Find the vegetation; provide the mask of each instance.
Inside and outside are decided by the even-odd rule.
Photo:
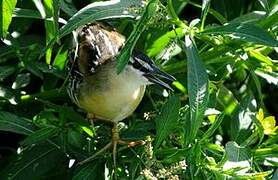
[[[224,179],[278,179],[278,139],[276,122],[278,111],[278,40],[278,0],[272,0],[167,0],[150,0],[146,2],[139,0],[102,1],[98,2],[66,0],[36,0],[30,1],[0,0],[0,35],[1,39],[0,56],[0,179],[103,179],[107,176],[113,179],[112,172],[119,179]],[[118,57],[118,73],[124,68],[133,49],[139,49],[152,58],[160,68],[176,77],[177,81],[172,84],[174,91],[167,91],[155,85],[149,86],[142,102],[133,115],[121,123],[120,138],[127,140],[144,140],[145,144],[132,147],[120,146],[117,151],[117,167],[113,169],[112,150],[104,152],[91,161],[82,165],[77,163],[91,156],[107,144],[111,138],[110,125],[100,121],[91,125],[86,118],[86,113],[71,102],[66,92],[66,66],[68,54],[72,41],[72,31],[81,25],[100,20],[110,23],[128,38],[125,46]]]

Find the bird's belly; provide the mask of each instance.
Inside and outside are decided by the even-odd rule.
[[[79,101],[79,106],[84,109],[89,113],[93,114],[96,118],[110,121],[117,122],[122,120],[129,116],[137,107],[141,101],[145,91],[145,87],[143,84],[142,86],[132,87],[128,87],[116,88],[108,90],[95,92],[97,91],[88,92],[81,96],[82,97]]]

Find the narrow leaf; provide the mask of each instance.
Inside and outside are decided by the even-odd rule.
[[[217,118],[215,121],[209,128],[202,137],[202,140],[200,141],[203,141],[207,139],[212,136],[214,132],[215,132],[222,122],[223,119],[225,115],[224,113],[221,113]]]
[[[269,14],[267,17],[262,19],[259,24],[261,28],[262,26],[264,29],[268,29],[268,28],[277,26],[278,18],[278,8],[274,8]]]
[[[268,0],[258,0],[261,5],[264,9],[265,10],[268,12],[270,8],[268,2]]]
[[[208,13],[210,6],[210,1],[212,0],[203,0],[202,6],[201,21],[201,32],[203,30],[206,17]]]
[[[229,22],[232,23],[249,23],[249,24],[253,23],[257,23],[258,21],[263,20],[266,18],[266,12],[262,11],[254,11],[243,15],[236,18]]]
[[[34,10],[18,8],[15,8],[14,12],[13,13],[13,17],[20,18],[26,18],[37,19],[41,19],[47,21],[53,21],[53,18],[48,18],[42,17],[40,13],[38,11]],[[65,20],[62,18],[58,18],[58,22],[62,24],[66,24],[66,20]]]
[[[72,16],[77,12],[77,10],[74,5],[72,1],[73,0],[60,0],[60,2],[61,6],[60,6],[62,11],[64,11],[67,15]]]
[[[173,95],[163,107],[161,111],[161,114],[157,117],[155,121],[156,123],[157,135],[155,143],[155,149],[159,148],[158,147],[167,136],[176,128],[177,122],[179,115],[180,101],[178,97],[174,96]]]
[[[61,28],[59,34],[59,38],[60,38],[70,33],[75,29],[81,26],[94,21],[98,20],[114,18],[121,18],[126,17],[133,18],[137,16],[136,9],[138,10],[141,9],[142,1],[138,0],[131,1],[127,0],[114,1],[112,0],[110,1],[100,2],[96,2],[88,5],[80,10],[73,16],[69,19],[68,23]]]
[[[155,56],[164,49],[168,45],[176,38],[180,38],[184,36],[184,33],[182,28],[176,28],[176,29],[165,33],[154,41],[150,48],[147,49],[147,55],[151,57]]]
[[[215,27],[206,30],[200,33],[202,34],[221,35],[232,35],[232,36],[246,41],[251,43],[260,44],[273,47],[278,47],[278,41],[273,38],[268,32],[261,28],[254,25],[241,23],[235,23],[231,24],[228,24],[223,26]]]
[[[255,74],[266,80],[268,83],[273,84],[277,86],[278,86],[278,73],[274,72],[269,72],[263,69],[259,68],[255,70]]]
[[[65,166],[65,162],[67,161],[67,158],[65,154],[60,150],[59,150],[48,143],[44,143],[46,144],[41,144],[33,146],[30,147],[25,149],[18,155],[16,160],[12,161],[10,165],[9,164],[7,168],[5,168],[3,172],[0,172],[3,179],[39,179],[43,177],[49,176],[49,171],[50,173],[52,169],[56,171],[63,166]]]
[[[30,135],[21,142],[22,145],[30,145],[35,144],[39,142],[47,140],[47,139],[52,137],[58,134],[58,129],[53,127],[46,127],[41,129],[37,131],[36,131]]]
[[[91,164],[86,164],[78,169],[77,168],[76,172],[73,177],[73,180],[81,180],[88,179],[92,180],[105,179],[104,176],[104,165],[101,163],[89,163]]]
[[[12,14],[14,10],[15,6],[17,2],[17,0],[0,0],[0,37],[6,37],[7,32],[12,19]]]
[[[0,81],[2,81],[9,76],[13,74],[16,69],[15,67],[11,66],[0,66]]]
[[[59,6],[59,1],[57,0],[44,0],[45,9],[46,17],[47,18],[51,18],[54,20],[52,21],[45,21],[46,37],[46,44],[54,38],[58,31],[58,24]],[[49,64],[51,63],[52,50],[52,46],[51,48],[47,49],[46,54],[46,63]]]
[[[143,13],[141,18],[140,19],[137,23],[132,32],[128,38],[124,47],[121,51],[120,55],[118,57],[117,69],[117,73],[120,73],[128,63],[133,50],[136,43],[140,37],[140,36],[144,31],[146,29],[147,23],[155,14],[154,14],[157,10],[158,4],[158,0],[151,0],[148,4]]]
[[[0,112],[0,130],[5,131],[12,132],[25,135],[28,135],[34,132],[35,128],[32,124],[32,121],[28,119],[16,116],[16,115],[7,112],[1,111]]]
[[[187,144],[191,142],[195,137],[201,125],[203,119],[204,113],[206,109],[208,101],[208,76],[206,72],[206,70],[199,56],[198,51],[190,36],[186,36],[185,41],[186,50],[187,57],[188,85],[188,89],[190,109],[190,118],[189,127],[187,127],[187,134],[186,138]]]

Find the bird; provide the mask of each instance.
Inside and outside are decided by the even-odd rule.
[[[103,22],[92,22],[76,29],[76,35],[75,42],[69,57],[69,81],[67,91],[71,100],[79,107],[85,111],[92,120],[96,119],[106,121],[113,124],[112,133],[112,141],[101,150],[90,157],[79,163],[83,164],[93,159],[108,148],[113,147],[113,155],[114,167],[116,164],[116,152],[117,144],[126,144],[126,142],[121,140],[119,136],[119,132],[117,124],[132,114],[140,103],[144,95],[147,85],[153,84],[157,84],[167,89],[172,89],[169,84],[176,80],[173,76],[164,72],[158,68],[155,64],[148,56],[137,50],[133,51],[128,63],[124,70],[119,75],[117,72],[117,57],[124,46],[126,41],[125,36],[120,33],[114,28],[108,24]]]

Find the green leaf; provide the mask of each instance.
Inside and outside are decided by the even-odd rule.
[[[210,6],[210,4],[211,0],[203,0],[202,6],[201,21],[201,32],[203,30],[206,17],[208,13]]]
[[[274,72],[269,72],[263,69],[259,69],[259,68],[255,70],[255,74],[266,80],[268,83],[273,84],[277,86],[278,86],[278,73]]]
[[[273,175],[272,180],[278,179],[278,170],[277,167]]]
[[[226,115],[232,115],[235,110],[236,109],[238,105],[238,101],[237,100],[234,96],[232,92],[226,87],[224,85],[220,85],[222,86],[218,87],[217,97],[217,101],[222,107],[223,108]]]
[[[258,0],[261,5],[264,9],[265,10],[268,12],[270,8],[268,2],[268,0]]]
[[[266,15],[267,14],[263,11],[253,11],[255,12],[251,12],[243,15],[236,18],[229,22],[233,24],[236,23],[247,23],[251,24],[252,23],[256,23],[261,20],[265,19]]]
[[[104,176],[104,164],[102,163],[88,163],[90,164],[85,164],[85,165],[76,170],[76,172],[73,177],[73,180],[92,180],[105,179]]]
[[[41,19],[47,21],[53,21],[53,18],[47,18],[47,19],[42,16],[38,11],[34,10],[18,8],[15,8],[15,9],[13,13],[13,17],[20,18],[26,18],[37,19]],[[67,22],[64,19],[60,18],[58,18],[58,22],[62,24],[64,24]]]
[[[230,141],[225,145],[225,149],[227,156],[227,160],[224,165],[223,169],[225,170],[229,170],[237,168],[239,169],[237,174],[238,174],[240,170],[243,173],[245,173],[250,169],[251,165],[249,161],[251,157],[250,152],[247,148],[239,146],[236,142]]]
[[[19,89],[25,87],[29,84],[31,79],[30,77],[30,73],[27,73],[23,74],[18,74],[14,82],[13,83],[12,88],[15,89]]]
[[[255,115],[256,110],[257,106],[256,101],[253,96],[247,96],[242,99],[237,109],[232,118],[233,120],[231,123],[231,139],[237,142],[237,143],[241,143],[251,135],[252,131],[252,129],[253,119],[256,118]]]
[[[64,77],[65,75],[62,71],[57,69],[58,68],[51,66],[46,65],[48,64],[42,63],[36,62],[38,63],[34,63],[32,64],[38,68],[38,69],[44,73],[47,73],[52,74],[57,77],[62,79],[66,78]]]
[[[25,149],[18,155],[16,160],[11,162],[12,163],[1,172],[1,177],[4,179],[39,179],[45,176],[49,177],[51,175],[47,174],[51,171],[49,170],[54,170],[55,173],[60,170],[62,170],[58,168],[62,168],[67,160],[67,159],[66,155],[59,150],[48,143],[44,143],[46,144],[41,144],[33,146],[30,147]]]
[[[264,18],[260,21],[259,25],[265,29],[269,29],[268,28],[276,26],[278,21],[278,9],[276,5],[276,8],[273,9],[266,18]]]
[[[184,36],[184,33],[182,28],[177,28],[177,29],[170,31],[164,34],[154,41],[150,48],[147,49],[147,55],[151,57],[155,56],[165,48],[170,42],[176,38],[180,38]]]
[[[250,57],[251,57],[258,61],[262,63],[266,63],[268,65],[273,66],[273,64],[271,58],[270,58],[267,56],[266,56],[258,51],[252,50],[250,50],[248,54],[249,56]]]
[[[57,128],[53,127],[46,127],[36,131],[30,135],[21,142],[22,145],[28,145],[37,144],[39,142],[44,141],[52,137],[57,135],[59,131]]]
[[[136,43],[140,37],[141,34],[143,33],[147,26],[148,21],[154,16],[155,16],[155,12],[157,11],[158,5],[158,0],[151,0],[148,4],[143,13],[142,16],[135,26],[133,30],[127,40],[124,47],[121,51],[118,57],[117,68],[117,73],[119,74],[125,67],[128,63],[131,55]]]
[[[0,81],[2,81],[9,76],[13,74],[16,69],[15,67],[11,66],[0,66]]]
[[[0,0],[0,37],[6,37],[7,32],[12,19],[12,14],[16,5],[17,1],[18,0]]]
[[[221,113],[217,118],[215,121],[209,128],[202,137],[201,141],[203,141],[207,139],[213,135],[213,134],[221,124],[223,119],[225,115],[224,113]]]
[[[60,70],[63,70],[65,67],[66,62],[68,55],[68,50],[63,46],[61,46],[58,51],[54,60],[53,65],[55,67]]]
[[[133,18],[137,16],[136,9],[138,10],[141,9],[142,1],[138,0],[129,1],[129,0],[114,1],[110,0],[112,1],[96,2],[88,5],[80,10],[73,16],[69,19],[68,23],[61,28],[59,32],[59,38],[61,38],[66,35],[70,33],[75,29],[81,26],[94,21],[98,20],[116,18],[122,18],[124,17]]]
[[[186,36],[185,42],[187,58],[187,70],[188,74],[187,75],[188,81],[187,86],[188,84],[188,89],[190,109],[190,120],[189,124],[190,124],[187,128],[187,133],[186,138],[187,144],[191,142],[194,140],[203,120],[204,113],[207,107],[208,99],[208,76],[206,72],[206,70],[199,56],[198,51],[195,45],[192,41],[190,36]]]
[[[25,61],[25,65],[24,63],[26,69],[36,76],[42,79],[43,79],[43,74],[36,64],[33,62],[31,62],[27,61],[26,63]]]
[[[60,2],[61,6],[60,6],[62,11],[64,11],[67,15],[72,16],[77,12],[77,10],[74,5],[72,1],[73,0],[60,0]]]
[[[21,117],[15,115],[8,112],[0,111],[0,130],[5,131],[17,133],[19,134],[28,135],[34,132],[35,128],[33,125],[31,120]]]
[[[176,127],[179,115],[180,101],[178,97],[176,96],[171,96],[168,101],[163,107],[161,111],[161,114],[157,117],[155,121],[156,123],[157,136],[156,137],[155,144],[154,148],[157,149],[158,147],[162,142]]]
[[[15,8],[13,13],[13,17],[29,18],[38,19],[43,19],[43,18],[39,12],[35,10],[25,9],[19,8]]]
[[[201,32],[201,34],[218,35],[222,35],[223,36],[228,35],[232,35],[232,36],[243,40],[249,42],[257,44],[260,44],[273,47],[277,47],[278,45],[278,41],[273,38],[268,32],[261,28],[254,25],[241,23],[233,23],[231,24],[227,24],[227,25],[210,28],[205,30],[206,31]]]
[[[58,31],[58,27],[59,9],[59,1],[57,0],[44,0],[44,5],[46,16],[46,18],[53,18],[53,21],[45,21],[46,37],[46,44],[52,39],[54,38]],[[52,50],[52,46],[51,48],[47,49],[46,54],[46,63],[49,64],[51,63]]]
[[[184,160],[185,155],[188,151],[188,149],[184,149],[170,148],[162,148],[164,149],[160,148],[162,149],[157,150],[156,155],[157,158],[158,156],[158,159],[163,159],[163,163],[169,164],[178,162],[182,160]]]

